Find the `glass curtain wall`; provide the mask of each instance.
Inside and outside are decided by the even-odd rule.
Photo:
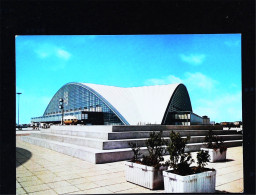
[[[67,84],[60,89],[54,96],[47,107],[42,117],[35,117],[38,118],[43,118],[42,120],[46,119],[46,121],[51,121],[51,119],[56,119],[61,120],[61,109],[59,109],[59,99],[62,98],[63,100],[64,111],[64,115],[73,115],[80,119],[81,119],[81,111],[99,112],[103,112],[104,121],[104,125],[123,125],[123,123],[113,111],[99,98],[89,90],[81,86],[73,84]]]

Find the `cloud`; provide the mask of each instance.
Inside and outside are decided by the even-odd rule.
[[[181,60],[192,65],[196,65],[195,66],[202,64],[206,57],[206,55],[202,54],[189,54],[191,55],[180,54],[180,56]]]
[[[44,59],[51,57],[52,57],[64,60],[69,60],[69,59],[71,56],[71,54],[67,51],[57,46],[49,44],[44,44],[34,49],[34,51],[37,55],[39,58]]]
[[[173,75],[169,75],[169,76],[161,78],[162,79],[149,79],[145,81],[145,84],[148,85],[161,85],[173,83],[182,83],[182,80],[179,78]]]
[[[222,122],[226,121],[230,122],[231,121],[238,121],[242,120],[242,106],[241,91],[237,92],[216,96],[216,98],[208,99],[204,98],[196,100],[193,105],[194,109],[192,110],[196,113],[200,115],[205,115],[210,116],[211,120],[218,122]]]
[[[216,122],[231,121],[235,121],[242,120],[242,108],[241,91],[237,91],[233,93],[232,92],[228,92],[220,86],[220,83],[212,78],[200,72],[196,72],[192,73],[190,72],[186,72],[181,77],[177,77],[174,75],[170,75],[159,79],[157,78],[145,80],[145,84],[148,85],[161,84],[184,83],[188,90],[191,101],[192,102],[193,112],[201,116],[205,115],[209,116],[211,120]]]
[[[233,47],[241,46],[241,41],[239,40],[235,41],[225,41],[224,43],[226,46]]]
[[[183,81],[191,90],[197,89],[195,90],[201,89],[209,91],[210,90],[214,89],[215,87],[219,82],[199,72],[193,73],[186,72],[184,75],[185,75],[185,77]]]
[[[70,58],[71,54],[68,52],[62,49],[58,49],[57,52],[57,56],[66,60],[68,60]]]
[[[212,90],[219,82],[199,72],[192,73],[188,72],[185,72],[182,78],[177,77],[173,75],[170,75],[165,77],[159,78],[161,79],[155,78],[149,79],[144,82],[146,86],[147,85],[157,85],[166,84],[179,83],[183,83],[187,86],[190,91],[196,90],[200,90],[201,89],[207,91]]]

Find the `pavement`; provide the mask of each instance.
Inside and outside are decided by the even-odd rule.
[[[150,190],[135,184],[130,183],[125,180],[124,165],[124,161],[102,164],[94,164],[63,154],[44,148],[24,142],[19,139],[22,134],[16,137],[16,194],[98,194],[129,193],[163,193],[165,189],[154,190]],[[207,167],[217,169],[216,184],[216,193],[243,193],[243,146],[236,147],[228,148],[227,155],[227,160],[224,162],[208,163]],[[195,157],[196,153],[192,152],[192,156]],[[167,155],[164,159],[168,159]]]

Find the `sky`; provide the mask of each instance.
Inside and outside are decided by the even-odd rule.
[[[18,107],[18,94],[16,100],[16,114],[19,107],[19,124],[30,123],[31,117],[42,116],[51,99],[60,88],[67,83],[72,82],[81,82],[123,87],[131,87],[179,83],[183,83],[187,87],[191,100],[193,112],[201,116],[205,115],[209,116],[211,121],[219,122],[228,121],[242,121],[241,84],[241,34],[206,34],[194,35],[187,34],[183,35],[117,35],[49,36],[38,35],[30,36],[16,36],[16,92],[21,92],[20,98]],[[18,113],[15,118],[18,124]]]

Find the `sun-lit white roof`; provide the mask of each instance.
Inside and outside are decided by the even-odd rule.
[[[86,83],[80,83],[83,85],[91,89],[102,97],[112,106],[113,110],[119,117],[125,119],[122,121],[125,121],[131,125],[137,125],[138,123],[142,123],[161,124],[163,118],[169,102],[171,98],[173,93],[179,84],[157,85],[153,86],[133,87],[129,88],[125,88],[110,86]]]

